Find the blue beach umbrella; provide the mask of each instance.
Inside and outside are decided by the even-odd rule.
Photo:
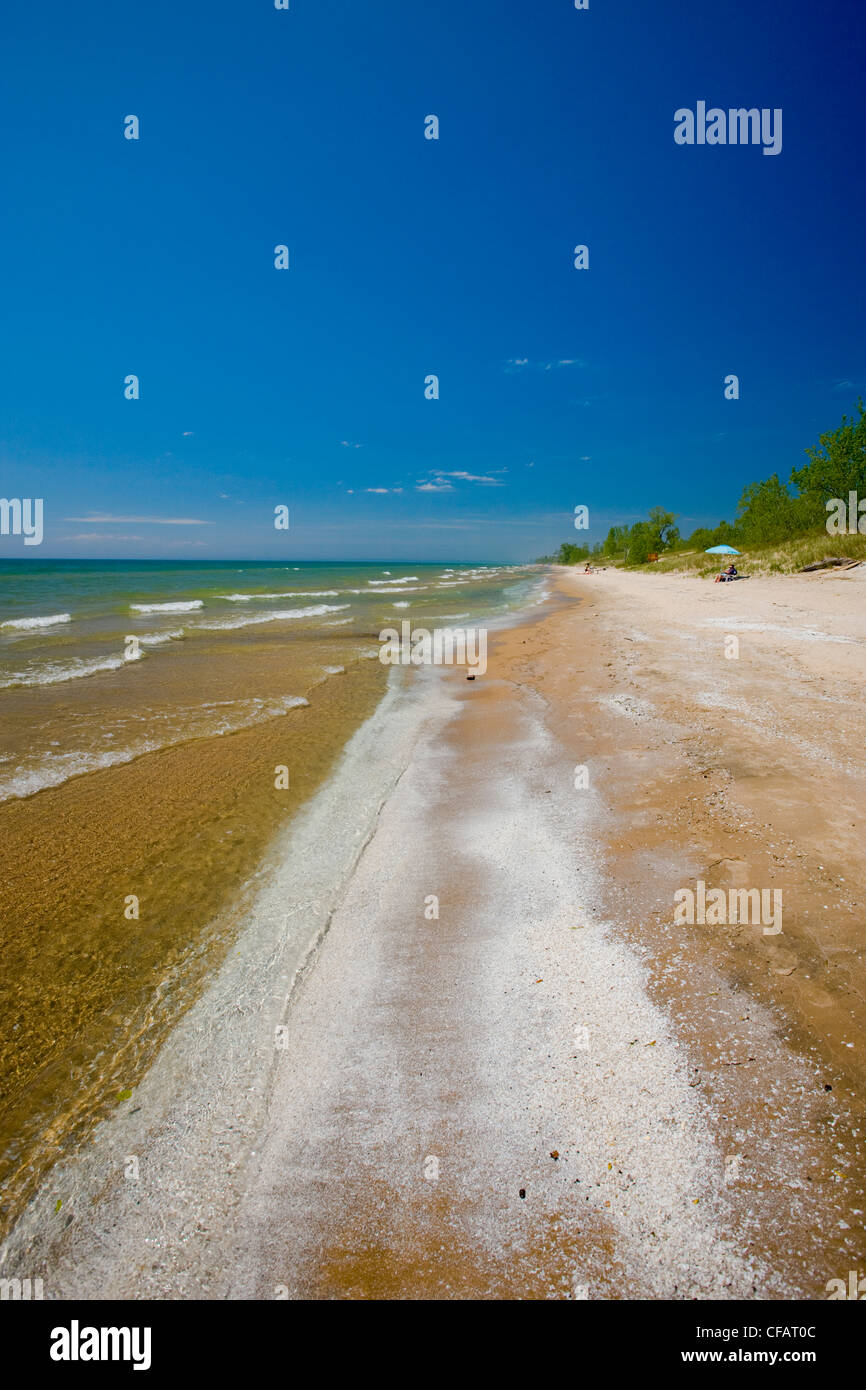
[[[703,553],[712,554],[736,555],[738,556],[742,553],[728,545],[725,544],[712,547],[707,550]]]

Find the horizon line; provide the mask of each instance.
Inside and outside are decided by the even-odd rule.
[[[227,556],[219,559],[212,558],[206,559],[179,557],[169,559],[163,556],[149,557],[145,556],[125,557],[102,556],[96,557],[34,555],[0,556],[0,563],[9,562],[28,564],[49,561],[65,561],[76,563],[129,562],[188,564],[192,565],[213,564],[284,564],[292,562],[273,559],[268,557],[257,559]],[[536,559],[520,561],[498,560],[479,561],[439,559],[396,559],[392,557],[381,557],[374,559],[349,559],[333,557],[318,560],[308,557],[297,560],[299,564],[386,564],[397,565],[469,565],[473,564],[498,565],[519,565],[544,563]]]

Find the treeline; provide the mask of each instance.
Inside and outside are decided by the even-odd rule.
[[[639,521],[630,526],[613,526],[604,541],[599,541],[591,547],[567,542],[562,544],[555,556],[549,557],[557,563],[565,565],[606,558],[612,561],[624,559],[630,564],[645,563],[650,554],[659,554],[674,547],[680,540],[680,534],[675,524],[676,516],[660,507],[653,507],[646,520]]]
[[[605,558],[631,565],[645,563],[649,555],[682,550],[704,550],[723,543],[741,550],[780,543],[808,532],[827,527],[827,504],[832,498],[846,501],[851,491],[866,499],[866,412],[862,399],[858,401],[859,418],[843,417],[840,427],[821,435],[817,446],[804,450],[809,461],[800,468],[793,468],[787,483],[782,482],[777,474],[744,488],[733,524],[723,519],[714,527],[699,527],[686,539],[679,534],[675,514],[657,506],[651,509],[648,518],[629,525],[611,527],[606,538],[592,546],[563,543],[554,557],[544,557],[564,565]]]

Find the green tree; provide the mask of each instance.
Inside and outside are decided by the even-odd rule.
[[[605,556],[611,557],[625,552],[628,545],[629,526],[612,526],[609,531],[603,543],[602,549]]]
[[[589,545],[579,545],[565,541],[560,547],[555,560],[561,565],[573,565],[586,560],[590,554]]]
[[[647,562],[649,554],[653,552],[653,536],[648,523],[642,521],[635,524],[630,528],[626,561],[628,565],[642,564]]]
[[[826,502],[834,498],[847,500],[849,491],[856,491],[860,497],[866,496],[866,412],[861,398],[858,403],[859,419],[843,417],[840,427],[820,435],[818,447],[805,449],[810,462],[801,468],[792,470],[790,480],[799,490],[801,505],[800,513],[806,526],[826,525]]]
[[[630,565],[646,563],[650,554],[658,554],[673,547],[679,539],[679,532],[675,524],[675,515],[660,507],[652,507],[646,520],[637,522],[631,528],[628,535],[626,563]]]
[[[793,496],[784,483],[774,474],[769,478],[761,482],[749,484],[744,490],[739,503],[736,527],[745,544],[768,544],[786,539],[809,525],[809,519],[802,500]]]
[[[679,532],[675,524],[676,518],[675,514],[667,511],[663,507],[655,506],[650,509],[647,525],[652,539],[655,543],[653,548],[656,553],[672,548],[679,539]]]
[[[686,543],[689,549],[705,551],[711,547],[722,544],[728,544],[735,547],[742,542],[742,538],[734,525],[722,519],[715,528],[699,527],[693,532]]]

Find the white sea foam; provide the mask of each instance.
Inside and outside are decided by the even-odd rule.
[[[24,670],[8,672],[0,678],[0,689],[22,686],[37,686],[58,684],[105,672],[114,671],[144,658],[146,652],[139,650],[135,655],[122,652],[108,656],[91,658],[75,657],[63,662],[57,661],[34,664]],[[139,635],[137,640],[141,647],[152,647],[183,639],[186,633],[181,629],[160,633],[152,633]]]
[[[181,629],[160,633],[144,634],[138,637],[139,643],[146,646],[152,646],[161,645],[174,640],[182,640],[185,632]]]
[[[350,605],[327,605],[321,604],[298,609],[282,610],[243,618],[211,621],[198,624],[195,630],[229,630],[281,620],[293,620],[324,615],[332,612],[345,610]]]
[[[55,615],[5,620],[0,625],[3,629],[24,630],[37,629],[71,622],[71,616],[68,612]]]
[[[310,702],[304,697],[290,695],[272,698],[255,698],[250,700],[213,702],[199,708],[211,710],[225,707],[227,712],[205,724],[187,731],[176,726],[166,730],[165,736],[141,740],[123,748],[92,750],[77,750],[59,754],[51,752],[34,764],[7,778],[0,778],[0,801],[25,798],[48,788],[60,785],[71,778],[129,762],[145,754],[185,742],[189,737],[218,736],[232,733],[283,715],[298,707],[307,706]]]
[[[270,593],[239,593],[219,595],[217,597],[233,602],[249,602],[257,600],[274,599],[289,597],[314,597],[339,596],[339,590],[327,590],[323,591],[285,591]]]
[[[0,680],[0,688],[7,688],[17,686],[32,686],[49,685],[86,677],[100,672],[117,670],[130,663],[123,655],[93,659],[76,658],[66,663],[51,662],[19,672],[10,672]]]
[[[184,601],[150,604],[130,604],[130,609],[135,612],[151,614],[151,613],[170,612],[178,613],[183,612],[190,612],[203,608],[203,600]]]

